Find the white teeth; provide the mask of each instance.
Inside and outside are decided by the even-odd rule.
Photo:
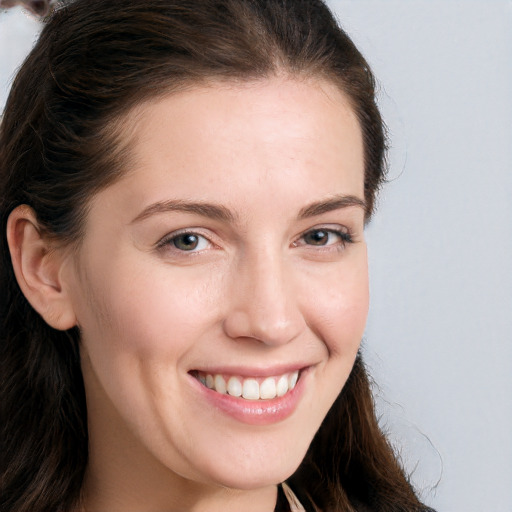
[[[231,377],[228,382],[227,387],[227,392],[231,395],[236,397],[240,397],[242,394],[242,385],[239,379],[235,377]]]
[[[257,381],[254,379],[248,378],[250,379],[244,379],[243,386],[242,394],[243,398],[251,400],[258,400],[260,397],[260,387]]]
[[[293,371],[289,376],[288,381],[288,385],[290,390],[294,388],[297,382],[298,378],[298,371]]]
[[[211,374],[197,373],[196,377],[205,386],[221,394],[228,394],[235,397],[242,397],[248,400],[255,400],[262,399],[266,400],[284,396],[289,391],[295,388],[299,375],[299,370],[284,375],[266,378],[260,382],[255,378],[242,378],[231,376],[226,383],[224,376],[220,374]]]
[[[276,394],[276,387],[275,378],[269,377],[264,380],[260,385],[260,391],[259,389],[261,399],[271,399],[275,398]]]
[[[227,388],[226,383],[222,375],[215,375],[214,382],[214,386],[216,391],[223,394],[226,394]]]
[[[286,375],[282,375],[277,382],[276,387],[276,393],[278,397],[284,396],[288,390],[288,379]]]

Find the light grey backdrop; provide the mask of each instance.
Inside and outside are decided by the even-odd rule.
[[[365,356],[379,387],[375,390],[382,419],[425,501],[443,512],[512,512],[512,53],[512,2],[505,0],[329,0],[344,27],[362,50],[380,81],[380,103],[391,135],[390,180],[381,197],[380,208],[369,229],[372,304],[365,342]],[[32,45],[38,24],[18,9],[0,15],[0,105],[2,109],[12,74]]]

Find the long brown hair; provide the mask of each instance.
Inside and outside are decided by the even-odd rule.
[[[319,77],[337,84],[349,99],[360,123],[364,141],[366,217],[371,217],[376,193],[384,178],[385,132],[376,104],[374,78],[365,60],[321,0],[78,0],[55,12],[48,20],[37,43],[16,77],[8,100],[0,132],[0,258],[0,305],[2,360],[3,426],[2,511],[33,512],[72,510],[78,500],[88,456],[87,415],[79,357],[80,338],[77,329],[64,332],[54,330],[31,308],[18,287],[9,257],[5,232],[8,215],[18,205],[27,204],[35,211],[42,229],[65,244],[79,242],[89,199],[121,176],[131,152],[120,141],[122,119],[133,106],[149,99],[204,82],[260,80],[283,72],[293,77]],[[300,467],[287,482],[309,509],[329,511],[414,511],[422,508],[376,421],[370,386],[360,355],[344,388],[323,423]]]

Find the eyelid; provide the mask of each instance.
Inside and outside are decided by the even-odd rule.
[[[311,227],[301,233],[291,245],[294,247],[307,247],[317,251],[320,250],[326,251],[343,249],[346,244],[354,243],[353,233],[349,227],[342,225],[325,224]],[[170,232],[160,239],[155,245],[156,249],[171,251],[180,255],[189,254],[187,255],[199,254],[208,249],[217,246],[212,240],[211,234],[206,234],[204,228],[194,227],[187,227]],[[190,234],[198,236],[205,239],[208,243],[209,247],[205,249],[185,251],[174,247],[171,242],[178,237],[185,234]],[[317,245],[300,242],[306,235],[316,231],[323,231],[340,236],[339,243],[324,245]]]
[[[328,224],[326,225],[322,225],[314,226],[304,231],[300,235],[292,245],[296,247],[299,246],[304,246],[313,248],[316,250],[330,250],[337,249],[346,245],[354,242],[352,230],[346,226]],[[323,231],[337,235],[341,238],[339,244],[319,245],[309,244],[303,243],[299,243],[299,240],[304,239],[305,235],[317,231]]]
[[[172,246],[171,242],[176,238],[183,235],[190,234],[198,236],[207,240],[209,246],[215,246],[214,242],[211,239],[211,237],[205,234],[203,229],[199,228],[191,227],[193,228],[185,228],[174,231],[167,234],[156,243],[155,246],[158,249],[164,249],[172,251],[178,254],[186,254],[184,253],[195,254],[200,253],[207,249],[198,250],[184,251]]]

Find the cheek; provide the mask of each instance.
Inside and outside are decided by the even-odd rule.
[[[309,318],[308,323],[324,342],[331,355],[347,355],[356,353],[363,335],[367,318],[369,303],[369,289],[367,265],[365,257],[360,257],[349,265],[340,265],[339,268],[325,276],[322,282],[322,286],[317,287],[315,294],[310,291],[305,295],[307,304],[306,308]]]
[[[333,356],[343,356],[345,357],[356,354],[363,336],[366,323],[368,307],[368,295],[363,293],[359,294],[352,294],[348,295],[341,293],[319,305],[322,309],[319,313],[319,317],[323,325],[319,328],[322,330],[322,337],[332,357]]]
[[[122,421],[134,432],[146,431],[162,442],[161,433],[167,429],[160,427],[168,423],[179,429],[173,421],[166,418],[167,411],[175,409],[174,404],[179,404],[181,393],[183,363],[197,348],[210,330],[213,322],[211,304],[217,301],[212,295],[212,284],[203,276],[195,280],[180,273],[173,273],[171,267],[164,265],[155,265],[150,272],[137,272],[134,264],[128,264],[104,273],[99,279],[90,280],[82,294],[80,317],[82,325],[82,345],[83,371],[87,389],[89,406],[96,410],[101,410],[107,417],[115,408],[114,422]]]
[[[213,305],[219,301],[217,296],[219,287],[214,284],[216,273],[210,273],[206,276],[192,276],[186,273],[174,272],[166,265],[159,266],[152,272],[133,272],[134,266],[128,265],[129,272],[125,272],[119,267],[117,272],[88,283],[85,302],[83,299],[78,317],[83,320],[83,336],[99,350],[137,355],[142,360],[157,359],[162,362],[177,357],[197,340],[210,322],[214,314]]]

